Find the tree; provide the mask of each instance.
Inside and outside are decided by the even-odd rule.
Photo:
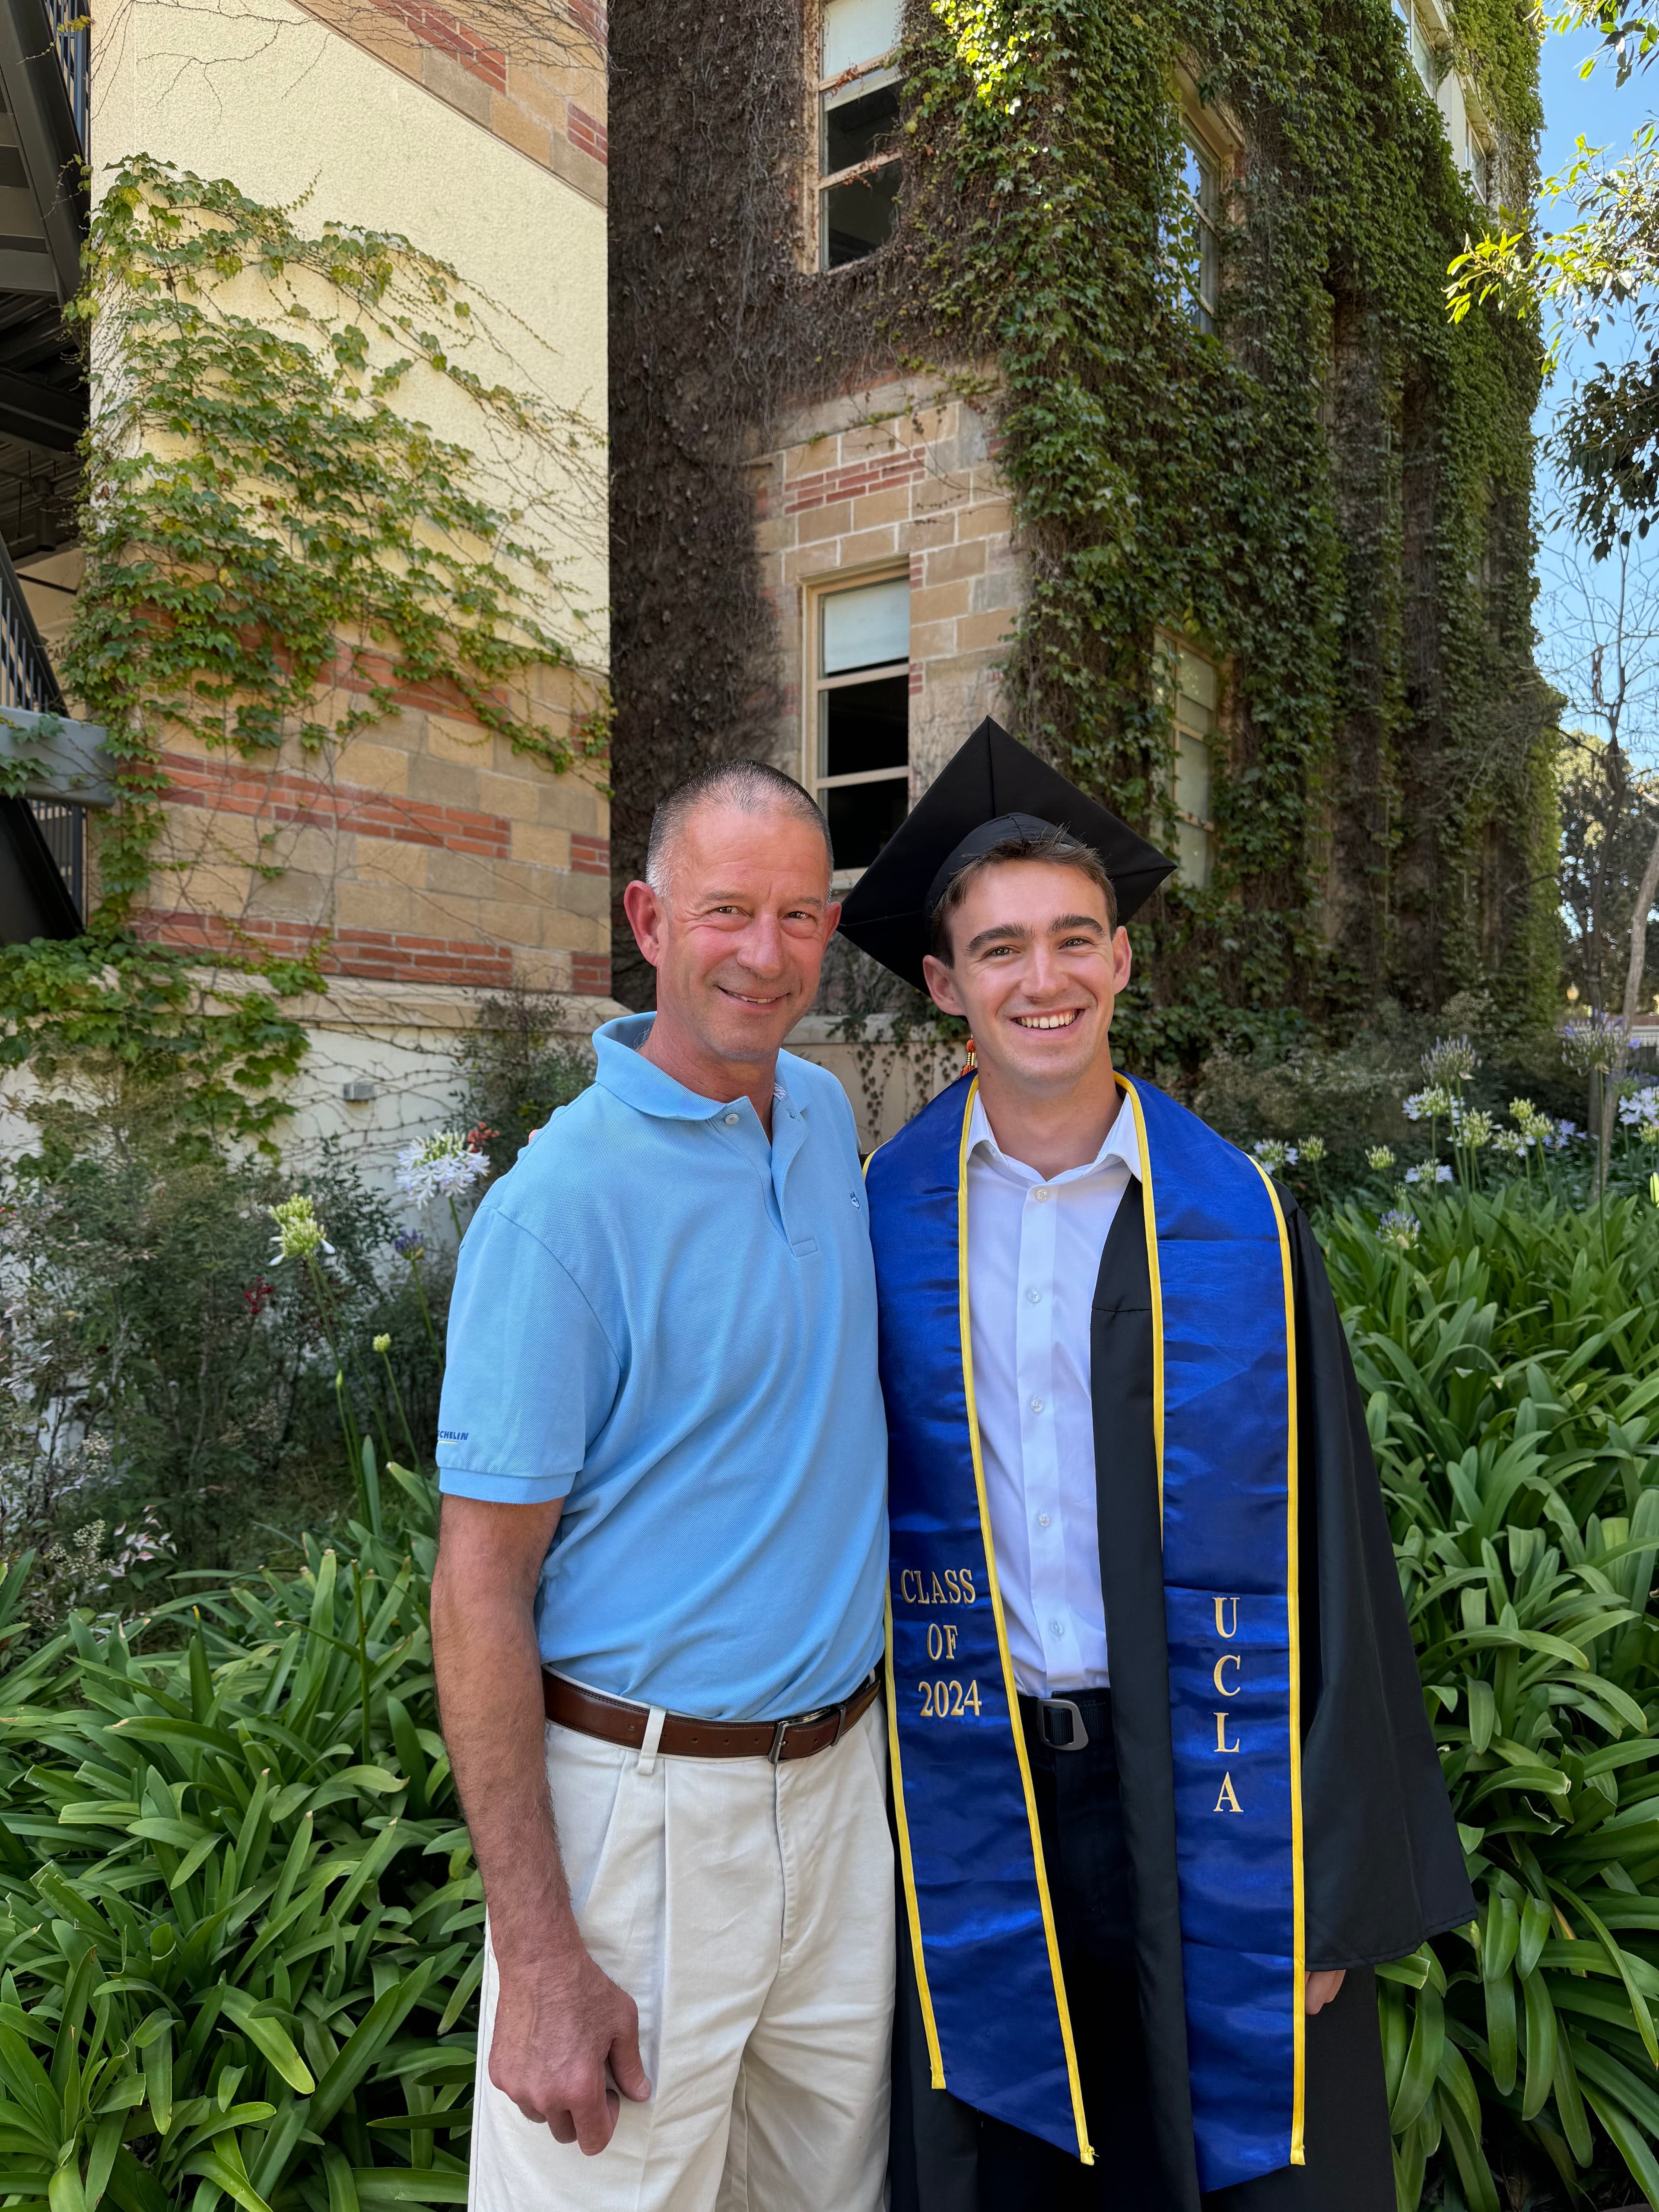
[[[1659,121],[1650,116],[1636,130],[1627,152],[1612,161],[1579,140],[1574,161],[1545,185],[1543,204],[1571,203],[1577,220],[1543,238],[1504,228],[1468,244],[1449,269],[1449,310],[1455,322],[1487,299],[1522,317],[1554,316],[1552,366],[1569,331],[1595,342],[1604,332],[1621,337],[1625,357],[1601,362],[1575,386],[1560,411],[1551,446],[1568,520],[1596,563],[1614,561],[1612,585],[1596,594],[1612,629],[1590,652],[1588,684],[1575,690],[1605,737],[1590,744],[1590,789],[1602,802],[1601,846],[1592,869],[1603,892],[1623,860],[1637,817],[1650,829],[1630,910],[1616,1047],[1601,1113],[1603,1169],[1646,965],[1649,920],[1659,890],[1659,828],[1650,781],[1631,760],[1629,727],[1639,687],[1627,648],[1639,631],[1646,645],[1654,635],[1644,605],[1653,588],[1644,580],[1639,618],[1632,595],[1634,557],[1659,514]],[[1571,0],[1551,21],[1559,33],[1592,27],[1601,33],[1601,49],[1584,67],[1611,59],[1621,88],[1659,58],[1659,16],[1629,12],[1613,0]]]

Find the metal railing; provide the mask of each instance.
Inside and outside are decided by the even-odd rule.
[[[25,599],[20,580],[3,544],[0,543],[0,706],[62,714],[65,707],[58,683]]]
[[[56,53],[71,108],[82,156],[88,151],[89,108],[89,42],[90,20],[83,0],[43,0]]]
[[[86,847],[84,808],[66,802],[35,800],[27,803],[80,917],[85,916],[85,864]]]

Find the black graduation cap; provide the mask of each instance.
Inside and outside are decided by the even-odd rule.
[[[921,962],[928,946],[931,916],[952,875],[966,860],[1012,836],[1062,828],[1097,854],[1113,883],[1121,921],[1128,919],[1174,871],[1175,864],[1096,801],[1086,796],[988,717],[954,756],[848,894],[840,921],[840,933],[915,988],[926,990]]]

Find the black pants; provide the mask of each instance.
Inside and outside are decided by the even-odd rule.
[[[1095,2164],[1092,2168],[1006,2123],[979,2117],[978,2193],[980,2212],[1160,2212],[1167,2201],[1156,2156],[1132,1947],[1128,1863],[1120,1808],[1109,1692],[1075,1693],[1091,1741],[1081,1751],[1056,1750],[1041,1740],[1032,1708],[1025,1733]],[[1340,1996],[1308,2024],[1307,2163],[1206,2197],[1206,2212],[1393,2212],[1395,2198],[1372,1974],[1352,1972]]]

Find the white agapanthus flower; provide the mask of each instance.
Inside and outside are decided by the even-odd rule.
[[[308,1195],[298,1194],[265,1209],[276,1226],[276,1235],[273,1250],[273,1265],[292,1259],[309,1259],[319,1252],[332,1257],[334,1248],[326,1242],[322,1224],[316,1219],[313,1200]]]
[[[1391,1147],[1384,1144],[1367,1148],[1365,1158],[1368,1168],[1376,1172],[1385,1172],[1395,1164],[1395,1156]]]
[[[1416,1218],[1409,1212],[1400,1209],[1391,1209],[1382,1215],[1377,1224],[1376,1234],[1381,1241],[1393,1244],[1401,1250],[1408,1250],[1418,1243],[1420,1234],[1420,1226]]]
[[[1466,1035],[1438,1039],[1421,1058],[1419,1065],[1430,1085],[1435,1087],[1460,1084],[1469,1079],[1481,1064],[1471,1041]]]
[[[1437,1183],[1449,1183],[1453,1179],[1453,1170],[1442,1163],[1435,1167],[1432,1180]],[[1426,1170],[1421,1166],[1413,1166],[1405,1170],[1405,1181],[1408,1183],[1419,1182],[1426,1179]]]
[[[1455,1103],[1450,1092],[1441,1085],[1432,1085],[1408,1097],[1403,1102],[1403,1110],[1407,1119],[1413,1121],[1425,1118],[1432,1120],[1449,1118],[1454,1112]]]
[[[1327,1149],[1323,1139],[1316,1134],[1303,1138],[1299,1149],[1301,1158],[1309,1166],[1317,1166],[1325,1160]]]
[[[1659,1085],[1648,1085],[1620,1100],[1618,1109],[1620,1121],[1625,1127],[1636,1127],[1646,1123],[1659,1123]]]
[[[1523,1158],[1534,1140],[1531,1134],[1521,1129],[1499,1129],[1494,1134],[1492,1140],[1494,1150],[1503,1156],[1516,1159]]]
[[[467,1192],[473,1183],[489,1172],[489,1155],[473,1148],[459,1131],[442,1130],[400,1150],[395,1182],[416,1208],[423,1210],[439,1198],[452,1200]]]
[[[1297,1147],[1278,1139],[1265,1139],[1255,1141],[1252,1149],[1255,1157],[1271,1176],[1278,1174],[1287,1165],[1296,1164],[1299,1156]]]
[[[1469,1150],[1482,1150],[1493,1140],[1495,1126],[1491,1115],[1478,1109],[1473,1109],[1464,1117],[1460,1133],[1460,1142]]]

